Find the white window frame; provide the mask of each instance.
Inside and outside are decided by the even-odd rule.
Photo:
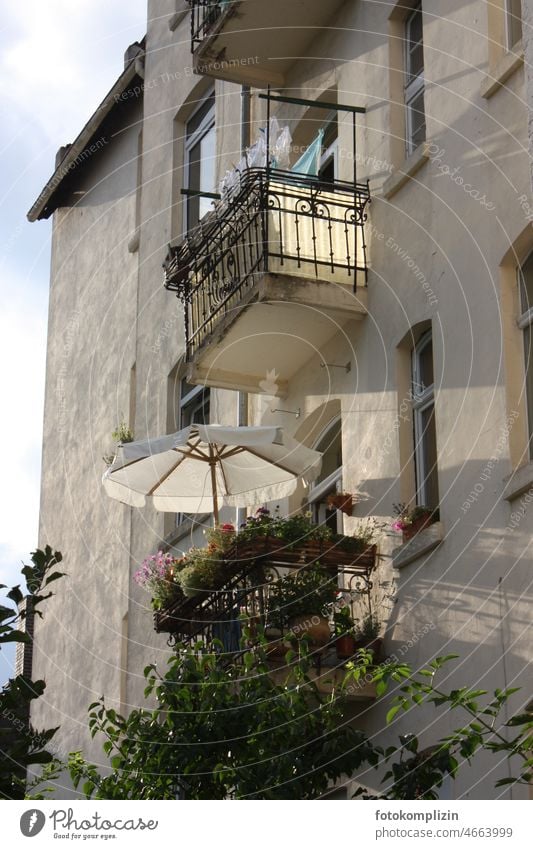
[[[203,109],[207,101],[216,94],[213,87],[206,94],[196,108],[189,117],[185,125],[185,136],[184,140],[185,154],[185,187],[188,189],[199,189],[201,186],[190,186],[191,151],[208,133],[215,125],[215,119],[216,103],[213,99],[213,104],[204,117],[194,132],[189,136],[188,129],[189,125],[200,110]],[[189,219],[189,197],[185,196],[185,209],[184,220],[186,233],[193,226]]]
[[[180,394],[179,399],[179,430],[193,423],[193,420],[195,411],[202,408],[206,402],[206,391],[210,394],[210,388],[202,385],[194,386],[193,389],[182,396],[181,392],[182,384],[186,378],[182,377],[180,380],[179,390]],[[184,422],[185,417],[189,418],[189,415],[185,416],[186,413],[191,415],[191,421],[186,424]]]
[[[408,156],[415,150],[416,146],[413,142],[413,129],[411,105],[418,96],[425,91],[424,70],[424,66],[416,76],[410,77],[410,53],[409,46],[410,42],[409,31],[412,20],[416,14],[422,15],[422,3],[419,1],[406,17],[404,24],[404,70],[405,76],[404,97],[406,121],[406,151]],[[424,126],[425,124],[425,103],[424,105]]]
[[[428,497],[426,486],[429,470],[425,468],[424,448],[424,434],[423,415],[429,408],[435,408],[435,402],[434,383],[427,387],[423,385],[420,379],[420,355],[428,345],[432,343],[432,331],[429,330],[422,335],[414,347],[412,353],[412,401],[415,454],[416,488],[416,501],[418,506],[428,506]]]

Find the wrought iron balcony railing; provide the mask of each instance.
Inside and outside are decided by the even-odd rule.
[[[233,554],[229,553],[225,562],[228,578],[215,589],[200,590],[191,598],[179,598],[166,609],[155,613],[155,627],[157,631],[169,633],[181,642],[194,642],[202,640],[209,644],[214,638],[218,639],[228,653],[238,652],[243,627],[253,628],[257,626],[264,628],[275,621],[281,634],[291,632],[290,609],[281,605],[277,591],[282,572],[321,565],[325,572],[333,603],[336,590],[345,589],[352,599],[359,596],[366,598],[369,605],[372,586],[372,576],[377,564],[376,545],[370,545],[359,551],[349,551],[342,547],[343,542],[306,542],[289,546],[274,538],[264,537],[241,546],[237,543]]]
[[[179,246],[171,248],[165,264],[165,287],[175,292],[184,303],[187,356],[189,361],[227,315],[235,315],[239,305],[245,303],[259,277],[267,272],[349,284],[356,290],[358,282],[366,285],[367,265],[364,227],[369,196],[368,183],[328,182],[279,170],[251,169],[242,176],[239,192],[231,199],[204,217],[198,227]]]
[[[228,7],[231,0],[188,0],[191,10],[191,48],[193,53],[197,46],[203,41],[223,12]]]

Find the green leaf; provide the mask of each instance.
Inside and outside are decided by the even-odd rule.
[[[387,712],[386,716],[386,720],[387,724],[390,724],[396,715],[400,710],[401,709],[401,705],[400,704],[396,704]]]
[[[376,687],[376,695],[379,697],[383,695],[387,690],[388,689],[386,681],[382,679],[377,682]]]

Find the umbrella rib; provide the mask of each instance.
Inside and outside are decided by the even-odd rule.
[[[218,452],[218,456],[220,460],[224,460],[236,455],[244,452],[245,448],[241,446],[237,446],[232,448],[225,454],[223,452],[226,447],[227,446],[223,446],[220,452]]]
[[[219,463],[218,463],[221,473],[223,480],[226,493],[227,495],[231,494],[229,492],[227,480],[221,457],[220,459],[219,457]]]
[[[270,460],[262,456],[248,447],[246,450],[251,454],[259,459],[272,465],[290,474],[296,478],[300,477],[306,472],[297,473],[285,466],[274,460]]]
[[[183,457],[179,457],[181,458],[154,484],[154,486],[145,494],[151,497],[158,488],[175,470],[179,466],[182,461],[183,463]]]

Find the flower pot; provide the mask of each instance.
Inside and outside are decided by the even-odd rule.
[[[346,659],[352,657],[354,654],[356,649],[356,645],[354,637],[350,635],[344,635],[336,639],[336,651],[338,659]]]
[[[329,496],[328,500],[328,504],[331,508],[339,510],[351,517],[353,509],[353,496],[350,494],[337,494]]]
[[[427,527],[434,522],[432,514],[428,513],[427,515],[421,516],[413,521],[410,525],[403,529],[402,533],[403,541],[406,542],[413,538],[418,532]]]
[[[298,639],[306,637],[315,645],[324,645],[330,641],[331,633],[328,620],[324,617],[310,613],[293,617],[289,621],[289,627]]]

